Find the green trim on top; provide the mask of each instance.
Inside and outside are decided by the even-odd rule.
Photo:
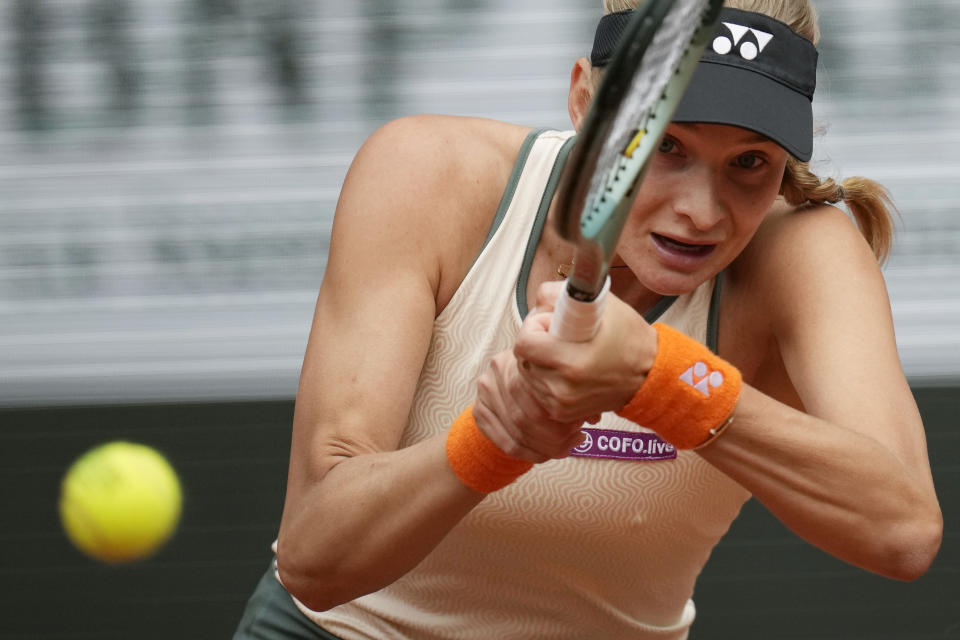
[[[664,296],[649,310],[644,315],[644,319],[651,324],[657,321],[673,304],[678,298],[678,296]]]
[[[532,148],[538,137],[549,129],[541,128],[530,132],[525,139],[520,148],[506,186],[500,200],[496,213],[480,251],[474,259],[474,264],[495,234],[503,220],[513,198],[522,173]]]
[[[563,145],[557,155],[540,202],[535,220],[530,233],[516,288],[516,304],[521,318],[527,317],[528,309],[526,292],[529,280],[530,272],[535,252],[545,225],[549,208],[560,179],[562,169],[573,146],[576,136],[571,136]]]
[[[559,182],[561,172],[577,136],[573,136],[564,143],[557,156],[540,203],[535,221],[530,234],[516,288],[516,302],[520,317],[525,318],[529,311],[526,293],[528,286],[531,267],[535,252],[546,221],[550,205]],[[643,315],[645,320],[650,323],[657,321],[671,306],[677,300],[677,296],[665,296]]]
[[[719,313],[719,305],[722,292],[723,276],[722,270],[716,275],[708,313],[708,320],[706,334],[706,346],[715,353],[718,353]]]

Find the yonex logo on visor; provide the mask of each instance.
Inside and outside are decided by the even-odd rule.
[[[754,60],[766,47],[774,37],[774,35],[760,30],[728,22],[722,22],[730,30],[730,37],[721,34],[715,38],[712,44],[713,51],[721,55],[727,55],[737,46],[741,57],[747,60]],[[743,39],[748,33],[752,34],[757,42]]]
[[[790,26],[765,14],[724,7],[711,46],[706,47],[696,71],[672,120],[679,123],[711,123],[737,126],[759,133],[780,145],[801,161],[811,160],[813,147],[812,100],[816,85],[817,50],[810,40],[792,30]],[[591,56],[591,64],[600,67],[608,63],[633,12],[625,11],[606,14],[598,25]]]

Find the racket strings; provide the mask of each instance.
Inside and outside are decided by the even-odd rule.
[[[558,223],[562,235],[576,244],[575,267],[571,266],[567,282],[567,293],[572,300],[593,301],[601,292],[624,225],[629,216],[634,197],[658,142],[684,92],[718,16],[723,0],[647,0],[646,11],[633,18],[610,64],[565,172],[560,192]]]
[[[611,126],[609,134],[601,149],[597,163],[598,167],[610,167],[610,171],[596,173],[590,190],[594,193],[603,194],[609,190],[610,180],[616,180],[632,156],[640,138],[647,133],[648,123],[655,115],[655,105],[667,97],[664,91],[673,75],[678,72],[681,62],[690,50],[690,44],[697,29],[702,24],[707,4],[706,0],[675,0],[644,54],[640,64],[632,79],[631,86]]]

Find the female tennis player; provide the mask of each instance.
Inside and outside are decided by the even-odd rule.
[[[891,578],[911,581],[924,573],[939,549],[943,523],[928,464],[923,426],[898,359],[889,304],[878,262],[890,249],[891,215],[884,189],[868,180],[823,181],[809,171],[818,23],[806,1],[737,0],[724,9],[723,26],[704,57],[639,191],[613,264],[610,293],[597,336],[584,343],[564,342],[548,332],[553,308],[574,252],[551,223],[556,178],[571,146],[571,134],[476,119],[429,116],[403,119],[383,127],[360,149],[343,187],[297,398],[288,485],[275,560],[251,600],[235,638],[686,638],[696,613],[691,599],[697,575],[746,500],[753,495],[799,537],[849,563]],[[627,7],[609,0],[590,59],[577,60],[570,78],[569,109],[574,129],[580,128]],[[830,203],[846,203],[852,218]]]

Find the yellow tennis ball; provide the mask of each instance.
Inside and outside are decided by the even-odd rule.
[[[181,486],[175,470],[159,452],[145,445],[121,441],[116,441],[101,445],[85,453],[71,465],[63,479],[59,507],[61,520],[68,537],[76,547],[94,559],[109,563],[122,563],[141,559],[151,554],[167,541],[174,532],[180,518],[182,503]]]

